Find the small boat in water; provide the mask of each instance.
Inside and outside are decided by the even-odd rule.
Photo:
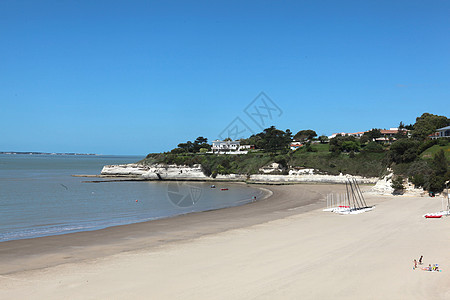
[[[215,185],[211,185],[210,188],[216,188],[216,186]]]
[[[221,188],[221,191],[227,191],[229,189],[227,188]]]

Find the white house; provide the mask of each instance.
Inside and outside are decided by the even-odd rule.
[[[350,133],[340,132],[342,133],[335,133],[328,137],[330,139],[334,138],[338,135],[347,136],[353,136],[359,138],[364,134],[364,132],[360,132]]]
[[[255,149],[254,145],[240,145],[240,141],[226,141],[216,140],[212,142],[212,153],[227,154],[247,154],[249,149]]]
[[[239,149],[240,145],[240,141],[226,141],[216,140],[212,142],[212,151],[215,152],[222,152],[235,151]]]
[[[434,138],[450,138],[450,126],[447,126],[436,130],[436,132],[433,137]]]
[[[382,136],[376,139],[377,141],[381,141],[385,142],[394,141],[396,140],[395,136],[401,131],[397,128],[391,128],[388,130],[384,129],[380,129],[380,132]],[[365,131],[365,132],[345,133],[346,132],[336,133],[328,137],[330,139],[336,137],[337,135],[348,136],[353,136],[357,138],[361,138],[364,134],[365,133],[370,131]],[[406,133],[409,137],[410,131],[405,129],[401,130]]]
[[[240,151],[244,150],[255,149],[254,145],[240,145],[238,150]]]

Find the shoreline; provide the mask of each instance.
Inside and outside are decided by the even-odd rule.
[[[274,193],[271,197],[247,205],[185,215],[168,219],[115,227],[104,230],[29,240],[13,241],[9,250],[0,247],[0,265],[4,274],[0,276],[0,298],[11,299],[31,298],[38,299],[149,299],[298,299],[299,295],[307,299],[450,299],[450,289],[447,284],[450,279],[450,242],[446,234],[450,229],[450,218],[429,220],[422,217],[423,213],[441,209],[441,198],[387,196],[365,194],[367,204],[377,206],[374,210],[358,215],[341,215],[323,211],[326,205],[325,198],[328,193],[340,193],[346,187],[337,185],[303,185],[263,186]],[[420,267],[438,263],[442,272],[425,272]],[[425,263],[417,269],[413,269],[413,259],[418,259],[422,254]]]
[[[129,225],[134,224],[150,222],[167,219],[174,218],[178,216],[186,215],[194,213],[198,213],[211,211],[225,209],[231,207],[237,207],[253,203],[258,201],[263,200],[269,197],[273,194],[270,190],[259,186],[252,189],[256,191],[252,195],[257,196],[257,201],[249,197],[236,202],[230,203],[229,206],[225,206],[213,208],[206,208],[203,210],[196,210],[188,212],[180,212],[172,214],[166,215],[162,215],[154,217],[128,223],[121,223],[112,225],[106,225],[95,227],[87,227],[86,229],[66,232],[58,232],[53,234],[45,235],[46,234],[19,238],[0,240],[0,245],[5,242],[9,242],[19,240],[30,240],[39,238],[63,235],[85,232],[89,232],[101,230],[116,227]],[[244,187],[251,187],[251,185],[244,182],[231,182],[226,184],[227,187],[239,186]],[[124,181],[128,180],[110,180],[108,181],[82,181],[82,183],[110,183]],[[156,184],[164,184],[164,181],[150,181]],[[129,180],[132,181],[149,181],[144,179],[138,180]],[[35,225],[38,227],[40,225]]]
[[[256,201],[242,205],[185,214],[143,222],[114,226],[91,231],[86,231],[26,239],[12,240],[0,242],[0,276],[19,272],[40,269],[67,263],[79,262],[88,259],[94,259],[119,253],[147,248],[152,248],[189,240],[238,228],[261,224],[282,217],[299,213],[298,204],[295,211],[287,211],[295,204],[290,202],[292,195],[286,199],[284,189],[289,186],[294,190],[296,185],[282,185],[284,186],[258,184],[256,188],[265,192],[263,198]],[[316,195],[309,199],[303,199],[299,206],[305,206],[304,211],[320,208],[314,204],[326,198],[322,194],[311,191],[319,185],[328,190],[328,185],[302,184],[301,186],[310,191],[305,193],[309,196]],[[180,230],[180,225],[186,226]],[[208,228],[204,225],[213,225]],[[234,184],[246,184],[240,182]]]
[[[147,178],[143,178],[139,176],[101,175],[70,175],[73,177],[96,178],[101,178],[106,180],[91,180],[81,181],[84,183],[106,183],[110,182],[133,181],[163,182],[201,182],[216,183],[214,182],[223,183],[242,184],[255,185],[266,185],[270,186],[279,185],[342,185],[346,182],[341,182],[313,181],[258,181],[235,179],[199,178],[167,178],[161,179]],[[376,182],[359,182],[358,184],[362,186],[374,186]],[[333,174],[328,176],[334,176]],[[288,176],[286,175],[280,175],[283,176]]]

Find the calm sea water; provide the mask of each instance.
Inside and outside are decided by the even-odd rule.
[[[84,182],[96,178],[83,178],[70,176],[74,174],[99,174],[104,165],[111,164],[133,163],[143,158],[135,156],[70,156],[42,155],[0,155],[0,241],[30,238],[93,230],[120,225],[140,222],[187,213],[240,205],[250,202],[253,196],[260,198],[263,194],[259,190],[245,186],[217,183],[217,189],[210,188],[210,183],[176,182],[105,182],[100,183]],[[221,192],[220,188],[230,188]]]

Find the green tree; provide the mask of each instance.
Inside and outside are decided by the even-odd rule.
[[[333,152],[338,153],[343,151],[347,152],[354,151],[359,151],[360,146],[359,141],[353,136],[347,136],[337,135],[337,136],[331,139],[330,139],[329,143],[330,147],[330,151]]]
[[[193,152],[197,153],[200,152],[200,149],[207,149],[207,151],[211,149],[211,145],[207,144],[208,139],[201,136],[194,141],[193,146]]]
[[[367,152],[382,152],[384,151],[383,146],[376,142],[372,141],[371,141],[364,147],[364,151]]]
[[[260,138],[257,143],[258,148],[263,149],[269,152],[275,153],[277,150],[288,151],[291,140],[291,133],[288,129],[287,132],[274,128],[276,126],[270,126],[272,127],[267,128],[262,132],[257,135]]]
[[[240,139],[240,144],[243,145],[254,145],[257,149],[259,144],[260,145],[261,138],[262,139],[260,135],[255,135],[255,134],[246,139]]]
[[[170,152],[174,154],[178,154],[185,153],[186,151],[185,149],[181,148],[177,147],[179,148],[175,148],[170,151]]]
[[[418,148],[420,144],[419,142],[414,140],[408,139],[403,139],[395,141],[391,146],[389,153],[389,158],[391,162],[400,163],[406,163],[414,161],[417,157]]]
[[[194,142],[196,144],[202,144],[207,143],[208,139],[201,136],[197,138]]]
[[[442,149],[436,153],[435,154],[433,157],[433,163],[432,161],[433,168],[438,176],[443,176],[447,173],[448,167],[448,162],[445,156],[445,154],[443,150]]]
[[[359,146],[357,142],[355,141],[343,141],[341,145],[342,152],[343,151],[348,152],[355,151],[359,150]]]
[[[370,140],[376,140],[374,139],[378,138],[382,136],[380,129],[372,129],[369,131],[364,133],[363,135],[367,136]]]
[[[229,172],[227,172],[225,167],[220,164],[216,167],[216,172],[219,174],[226,174]]]
[[[450,179],[450,172],[448,172],[448,162],[444,160],[446,156],[442,157],[441,154],[437,154],[433,157],[433,161],[429,161],[419,160],[413,162],[409,167],[407,171],[407,175],[409,176],[410,180],[415,186],[417,188],[421,187],[425,190],[433,192],[439,192],[443,190],[445,185],[446,180]]]
[[[302,142],[304,142],[313,138],[317,136],[317,133],[313,130],[310,129],[306,130],[302,130],[296,133],[295,137],[294,135],[294,140]]]
[[[317,152],[317,149],[313,148],[312,149],[311,142],[308,142],[306,143],[304,148],[306,152]]]
[[[180,148],[184,150],[186,152],[193,152],[194,148],[194,144],[190,141],[185,142],[187,143],[182,143],[178,144],[178,148]]]
[[[284,136],[284,140],[283,142],[287,145],[288,149],[292,141],[292,132],[288,128],[285,132]]]
[[[368,136],[363,134],[360,138],[360,142],[361,144],[365,144],[369,142],[370,140]]]
[[[444,177],[440,176],[438,176],[434,173],[429,176],[428,180],[425,181],[424,185],[424,189],[431,192],[441,192],[445,187],[445,181]]]
[[[320,137],[318,138],[320,142],[321,143],[323,144],[328,142],[329,140],[327,136],[323,135],[320,135],[322,136],[318,136]]]
[[[426,140],[421,143],[418,148],[418,154],[420,154],[429,148],[437,144],[438,142],[438,140],[437,139],[433,139],[431,140]]]
[[[414,128],[411,135],[415,138],[422,140],[424,139],[436,131],[436,129],[444,127],[450,125],[450,119],[444,116],[441,116],[428,113],[424,113],[421,117],[416,118],[416,123],[414,124]]]
[[[406,127],[405,129],[405,124],[402,122],[400,122],[398,126],[398,132],[395,136],[396,140],[397,139],[407,138],[408,137]]]
[[[414,125],[412,124],[408,124],[410,125],[405,125],[405,129],[408,130],[413,130],[414,129]]]

